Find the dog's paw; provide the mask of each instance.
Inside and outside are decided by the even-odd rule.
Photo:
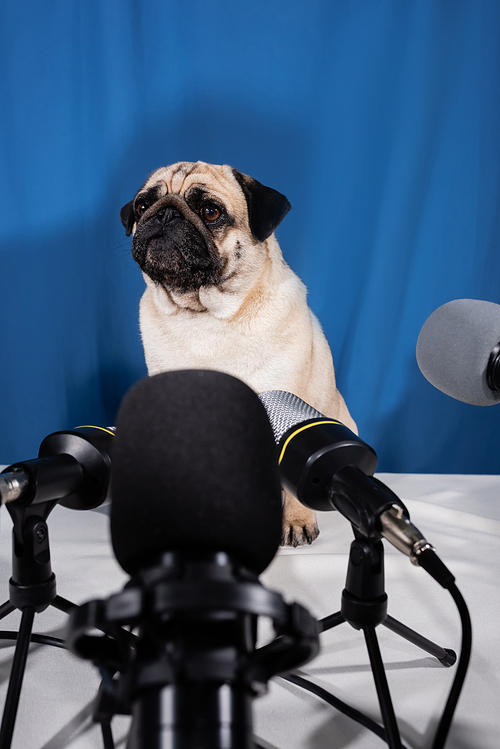
[[[295,547],[312,543],[318,536],[320,532],[316,522],[312,524],[296,525],[292,525],[288,523],[283,523],[283,528],[281,542],[281,546],[290,546]]]
[[[281,545],[295,547],[312,543],[318,537],[319,533],[315,512],[307,508],[302,504],[288,492],[284,491],[283,496],[283,519]]]

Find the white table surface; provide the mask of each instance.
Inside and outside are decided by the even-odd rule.
[[[413,522],[435,546],[454,575],[469,607],[473,624],[473,650],[471,665],[445,749],[498,749],[500,742],[500,477],[378,474],[407,503]],[[100,678],[93,666],[62,650],[34,644],[30,648],[12,749],[102,749],[100,729],[91,723],[92,707]],[[268,749],[375,749],[385,745],[378,737],[337,712],[318,698],[278,678],[271,682],[268,694],[254,701],[254,730],[260,744]],[[120,590],[128,578],[115,561],[110,547],[107,515],[101,511],[76,512],[57,506],[48,518],[52,558],[59,594],[79,604]],[[339,610],[352,534],[350,525],[337,513],[320,513],[321,534],[311,547],[281,549],[261,578],[262,584],[281,592],[287,601],[299,601],[319,619]],[[383,627],[376,628],[403,742],[412,749],[429,748],[454,675],[454,668],[443,668],[436,660]],[[406,557],[386,543],[386,585],[390,614],[443,646],[460,650],[460,622],[452,597]],[[345,623],[322,635],[322,652],[301,671],[340,698],[379,720],[379,711],[363,635]],[[11,520],[5,508],[0,513],[0,597],[6,600],[11,569]],[[35,617],[35,631],[61,636],[67,616],[51,608]],[[14,649],[11,643],[0,643],[0,708],[3,704]],[[125,747],[130,719],[117,716],[112,723],[117,747]],[[20,614],[16,610],[2,621],[0,628],[17,630]]]

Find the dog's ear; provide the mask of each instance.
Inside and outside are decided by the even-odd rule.
[[[126,236],[128,237],[132,233],[132,229],[136,220],[133,207],[134,200],[132,200],[123,207],[120,212],[120,217],[123,224],[126,230]]]
[[[272,188],[264,186],[256,180],[233,169],[233,174],[244,192],[247,203],[250,227],[252,234],[260,243],[270,236],[281,222],[292,206],[285,196]]]

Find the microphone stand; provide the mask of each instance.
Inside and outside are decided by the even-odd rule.
[[[38,459],[15,463],[0,474],[5,483],[0,486],[0,495],[13,521],[12,548],[12,576],[9,582],[9,600],[0,606],[0,620],[18,608],[22,613],[19,632],[0,631],[0,639],[17,639],[0,731],[0,749],[10,749],[30,640],[65,648],[65,643],[60,639],[32,634],[34,616],[51,606],[68,614],[78,606],[58,595],[56,589],[56,579],[51,566],[47,518],[57,503],[71,509],[84,510],[99,507],[107,496],[111,463],[110,455],[114,434],[113,428],[82,426],[73,430],[51,433],[41,442]]]
[[[280,594],[262,587],[255,573],[243,567],[224,552],[175,552],[164,553],[156,565],[138,572],[120,592],[105,600],[90,601],[75,609],[70,616],[67,638],[68,648],[80,657],[90,660],[106,675],[97,709],[99,716],[132,713],[132,722],[126,749],[145,749],[149,746],[182,749],[253,749],[252,700],[266,691],[267,683],[274,675],[298,668],[317,654],[319,646],[317,621],[298,603],[286,604]],[[256,648],[257,621],[262,615],[272,619],[277,638],[262,647]],[[104,632],[104,636],[93,635],[96,628]],[[123,627],[138,631],[134,640],[134,634]]]
[[[375,484],[358,469],[350,466],[339,472],[340,482],[333,481],[329,489],[330,495],[341,495],[341,501],[351,501],[354,494],[361,521],[353,525],[355,540],[351,543],[345,587],[342,594],[340,611],[325,618],[319,622],[323,632],[346,621],[354,628],[363,632],[370,661],[388,745],[392,749],[403,749],[376,633],[376,627],[381,624],[400,636],[437,658],[445,666],[452,666],[456,660],[456,654],[453,650],[442,648],[387,614],[387,595],[385,591],[384,560],[384,547],[377,526],[377,513],[373,510],[385,488],[379,481]]]
[[[46,520],[58,500],[53,500],[28,506],[14,501],[6,505],[14,523],[12,541],[12,576],[9,581],[9,599],[0,606],[0,620],[18,608],[22,613],[19,633],[5,632],[0,631],[0,638],[17,639],[0,730],[0,749],[8,749],[11,745],[28,652],[31,640],[35,614],[40,613],[50,606],[68,614],[78,607],[56,593],[56,579],[51,567],[48,527]],[[56,638],[43,637],[38,641],[64,648],[64,642]],[[33,635],[34,640],[39,636]]]

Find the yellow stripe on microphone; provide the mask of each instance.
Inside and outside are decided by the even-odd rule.
[[[296,435],[305,430],[315,426],[327,424],[334,424],[343,426],[341,422],[333,420],[326,420],[322,421],[316,421],[301,427],[292,433],[287,439],[283,446],[279,459],[278,464],[280,465],[281,463],[288,445],[290,442]]]
[[[112,431],[106,428],[100,427],[102,426],[88,425],[81,425],[74,428],[76,429],[80,429],[87,428],[98,429],[107,433],[111,435],[111,436],[115,436],[115,432]]]

